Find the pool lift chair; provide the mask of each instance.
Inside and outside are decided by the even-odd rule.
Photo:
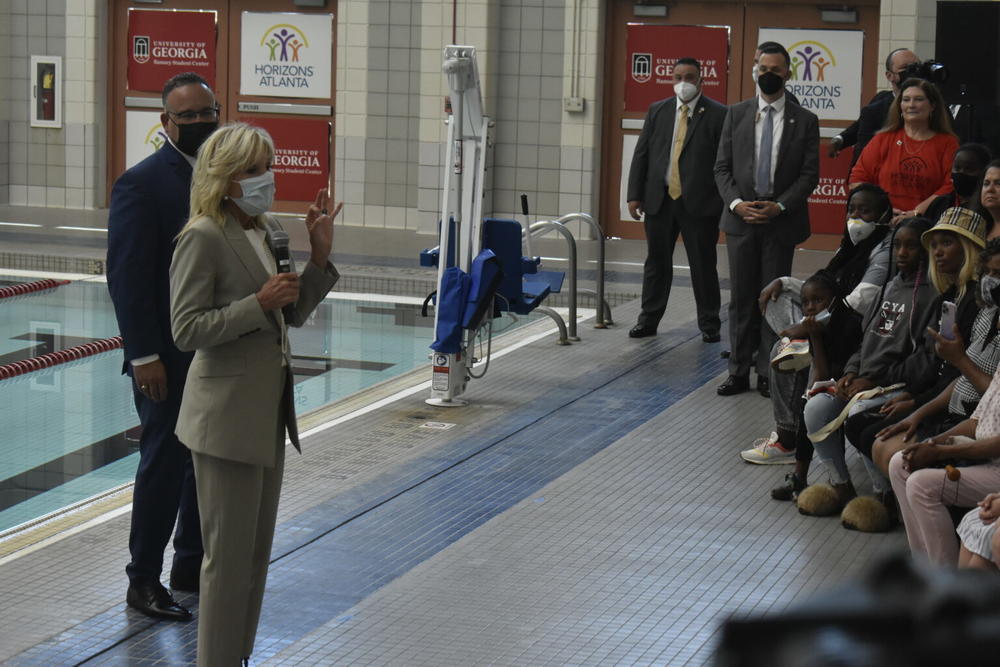
[[[452,109],[447,123],[446,160],[443,171],[439,246],[421,253],[420,265],[438,267],[437,291],[427,299],[436,298],[431,394],[426,402],[432,405],[450,407],[465,405],[465,401],[458,398],[465,390],[469,380],[484,377],[489,365],[493,319],[505,312],[524,314],[537,310],[555,318],[561,332],[560,341],[568,344],[565,323],[556,312],[541,305],[546,296],[561,289],[564,273],[539,271],[540,257],[523,257],[521,247],[523,231],[519,222],[513,220],[482,219],[482,204],[490,119],[483,114],[475,47],[451,45],[444,48],[443,70],[448,80]],[[486,362],[478,374],[471,369],[480,359],[474,357],[475,343],[486,335]]]

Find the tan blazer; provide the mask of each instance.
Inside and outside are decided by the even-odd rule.
[[[286,414],[285,426],[294,445],[299,448],[290,379],[291,359],[286,357],[287,367],[282,365],[281,330],[277,319],[282,313],[262,311],[255,294],[270,277],[238,222],[228,215],[222,227],[207,216],[197,220],[179,237],[170,270],[172,332],[178,348],[195,351],[183,396],[175,434],[190,450],[225,459],[271,467],[274,463],[276,433],[280,433],[279,415]],[[300,326],[340,277],[330,262],[324,271],[309,262],[300,277],[300,292],[291,326]],[[276,221],[267,216],[268,228],[281,228]],[[283,397],[287,408],[280,410]]]

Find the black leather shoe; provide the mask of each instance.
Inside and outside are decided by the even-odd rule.
[[[762,376],[758,376],[757,381],[756,387],[758,392],[762,397],[769,398],[771,396],[769,383],[769,379]]]
[[[702,338],[703,342],[708,343],[715,343],[721,341],[721,336],[719,332],[702,332]]]
[[[129,606],[150,617],[181,621],[191,621],[192,615],[190,611],[176,602],[168,590],[157,581],[155,582],[132,582],[127,591],[126,601]]]
[[[727,380],[717,387],[717,394],[723,396],[729,396],[741,393],[749,390],[749,379],[745,377],[730,375]]]
[[[197,569],[176,568],[171,571],[170,578],[170,590],[177,591],[192,593],[198,593],[200,586],[200,571]]]
[[[628,336],[631,338],[641,338],[656,335],[656,329],[644,325],[638,324],[628,331]]]

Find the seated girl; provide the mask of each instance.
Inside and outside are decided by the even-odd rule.
[[[928,332],[935,339],[935,354],[961,373],[931,400],[921,405],[912,413],[900,421],[886,425],[880,423],[875,442],[868,451],[878,468],[887,474],[889,461],[894,454],[912,443],[949,429],[970,416],[988,386],[1000,362],[1000,337],[998,333],[998,305],[1000,301],[1000,239],[989,241],[981,255],[983,265],[978,296],[983,305],[972,326],[971,339],[967,346],[957,326],[952,339],[946,339],[937,332]],[[863,452],[866,433],[853,443]]]
[[[926,557],[935,565],[952,566],[958,562],[959,544],[948,506],[970,507],[1000,486],[1000,371],[994,377],[971,418],[940,434],[909,446],[893,455],[889,465],[889,475],[900,509],[911,551]],[[959,474],[951,474],[940,465],[952,462]]]
[[[1000,493],[991,493],[978,503],[976,508],[970,511],[964,516],[957,529],[960,544],[958,567],[969,569],[983,569],[993,571],[997,570],[997,563],[1000,558],[1000,538],[997,529],[998,524],[996,520],[1000,515]]]
[[[803,414],[804,422],[818,456],[827,469],[835,496],[833,502],[814,503],[812,499],[830,496],[824,491],[807,489],[798,497],[799,512],[814,515],[826,515],[839,512],[855,494],[844,457],[844,444],[842,428],[829,428],[849,405],[851,411],[862,412],[883,404],[893,394],[871,390],[890,387],[903,379],[905,366],[914,349],[916,334],[925,324],[934,296],[933,290],[926,280],[927,255],[920,243],[921,233],[929,227],[929,222],[921,218],[910,218],[902,222],[895,235],[894,256],[899,273],[887,284],[881,299],[875,302],[866,317],[863,337],[860,348],[849,360],[831,392],[818,393],[807,400]],[[826,435],[819,435],[826,428]]]
[[[877,410],[873,410],[871,405],[852,411],[845,429],[854,444],[856,438],[862,458],[871,479],[877,502],[863,498],[848,507],[841,519],[846,527],[869,531],[887,530],[895,514],[896,504],[884,473],[870,458],[873,434],[891,422],[897,421],[942,392],[959,374],[959,370],[935,355],[935,343],[943,339],[934,328],[941,321],[944,301],[956,303],[954,324],[947,324],[947,331],[963,340],[970,339],[972,324],[978,314],[976,272],[978,252],[984,245],[985,219],[967,209],[953,208],[945,212],[934,227],[921,235],[921,242],[933,257],[929,267],[932,282],[939,294],[931,308],[928,326],[918,328],[925,333],[915,338],[913,352],[904,362],[901,374],[897,380],[905,384],[905,390],[894,395]]]
[[[874,185],[864,184],[852,190],[848,198],[847,221],[839,249],[826,267],[826,271],[836,284],[836,297],[831,308],[831,327],[852,340],[857,344],[860,340],[860,316],[867,311],[886,280],[890,254],[889,229],[887,224],[893,212],[886,192]],[[812,449],[802,433],[800,400],[808,380],[808,370],[791,373],[780,373],[772,370],[770,380],[771,399],[776,428],[770,437],[756,439],[751,448],[741,452],[741,457],[749,463],[770,464],[796,462],[796,472],[786,479],[786,483],[772,492],[772,496],[788,498],[804,486]],[[766,322],[772,331],[793,338],[807,338],[809,334],[795,324],[802,318],[799,294],[801,282],[788,276],[775,280],[761,292],[759,303]]]

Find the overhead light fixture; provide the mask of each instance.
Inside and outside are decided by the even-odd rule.
[[[633,6],[633,12],[635,16],[648,17],[667,17],[667,6],[664,4],[652,4],[638,3]]]
[[[855,8],[844,6],[820,7],[821,21],[828,23],[853,24],[858,23],[858,12]]]

